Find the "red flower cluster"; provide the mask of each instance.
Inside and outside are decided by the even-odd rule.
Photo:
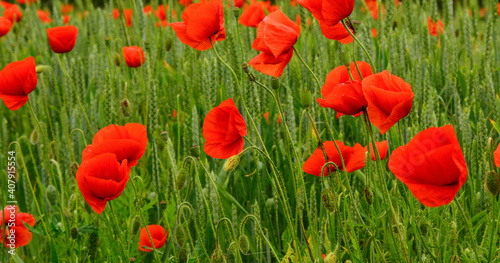
[[[35,218],[31,214],[25,213],[18,213],[18,207],[14,205],[9,205],[4,208],[3,212],[0,210],[0,230],[2,237],[0,241],[6,247],[17,248],[21,246],[26,246],[30,242],[32,238],[32,234],[29,230],[24,224],[25,223],[32,227],[35,225]]]
[[[95,135],[91,145],[88,145],[82,153],[82,163],[79,168],[76,175],[77,184],[85,199],[95,212],[99,214],[104,211],[107,201],[115,199],[123,192],[128,181],[131,168],[136,165],[145,152],[148,140],[145,126],[137,123],[129,123],[124,126],[110,125],[102,129]]]
[[[28,100],[28,96],[36,87],[37,83],[36,66],[34,57],[29,57],[24,60],[10,63],[5,68],[0,71],[0,98],[10,110],[15,111],[24,105]]]

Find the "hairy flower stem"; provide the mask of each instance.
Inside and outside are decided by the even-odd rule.
[[[472,243],[474,246],[474,254],[476,258],[477,262],[481,262],[478,256],[477,247],[478,247],[477,242],[474,236],[474,233],[471,221],[467,216],[464,210],[459,201],[455,198],[455,202],[454,202],[461,212],[465,221],[466,221],[467,229],[468,235],[469,233],[469,238]]]
[[[372,66],[373,72],[377,72],[375,65],[369,53],[362,43],[360,41],[351,31],[347,26],[344,20],[341,20],[341,24],[342,23],[344,27],[348,32],[361,47],[368,58],[369,58],[371,66]]]
[[[108,222],[110,228],[112,228],[112,231],[115,232],[116,237],[122,249],[125,259],[129,259],[131,257],[130,256],[122,241],[120,237],[121,236],[116,228],[119,224],[115,214],[112,208],[112,205],[110,201],[109,204],[112,216],[112,220],[110,220],[108,213],[105,213],[105,216]],[[152,242],[153,246],[155,245]]]

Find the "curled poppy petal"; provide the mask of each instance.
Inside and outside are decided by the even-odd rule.
[[[353,39],[353,38],[345,28],[342,23],[339,23],[333,26],[328,26],[325,22],[321,21],[319,21],[320,27],[322,32],[325,37],[329,39],[336,40],[343,44],[347,44],[352,43]]]
[[[203,125],[203,136],[206,141],[204,148],[206,154],[214,158],[225,159],[238,154],[244,149],[244,141],[243,137],[247,135],[247,129],[245,121],[231,98],[227,99],[229,100],[224,101],[218,106],[212,109],[206,116]]]
[[[389,168],[397,178],[407,186],[415,197],[424,205],[430,207],[436,207],[450,203],[467,179],[467,168],[464,157],[454,130],[453,126],[447,125],[440,128],[433,127],[425,130],[419,133],[406,145],[400,147],[393,151],[388,164]]]
[[[47,29],[47,33],[50,45],[52,50],[56,53],[67,53],[73,50],[74,46],[75,46],[78,33],[78,29],[75,26],[69,25],[68,26],[56,27]]]
[[[124,55],[127,66],[132,68],[139,67],[143,65],[145,61],[145,56],[144,52],[142,48],[138,46],[132,46],[128,47],[123,47],[122,50],[123,55]]]
[[[139,250],[147,252],[150,252],[154,250],[148,249],[142,247],[146,247],[153,248],[154,243],[154,248],[157,249],[163,247],[166,242],[168,235],[168,229],[166,232],[165,230],[162,226],[158,225],[148,225],[147,227],[143,227],[141,230],[140,237],[138,245]],[[153,241],[153,244],[151,242],[151,238]]]
[[[34,57],[29,57],[24,60],[10,63],[5,68],[0,71],[0,98],[10,110],[16,110],[23,106],[28,101],[28,96],[36,87],[37,83],[36,66]]]

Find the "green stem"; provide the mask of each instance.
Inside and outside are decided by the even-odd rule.
[[[308,70],[313,76],[319,88],[321,89],[322,86],[320,81],[316,74],[315,74],[305,61],[301,56],[299,52],[293,46],[293,49],[295,53],[299,59]]]
[[[360,41],[351,31],[346,25],[344,20],[341,20],[341,24],[342,23],[344,27],[348,32],[361,47],[363,50],[365,54],[366,54],[370,61],[371,67],[372,65],[373,72],[377,72],[375,65],[369,53],[362,43]]]

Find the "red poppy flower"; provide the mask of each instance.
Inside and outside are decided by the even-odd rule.
[[[128,27],[132,27],[132,23],[133,11],[132,9],[127,9],[123,10],[123,11],[127,25]]]
[[[36,87],[37,83],[36,66],[34,57],[29,57],[24,60],[10,63],[5,68],[0,71],[0,98],[10,110],[15,111],[24,105],[28,100],[28,96]]]
[[[263,115],[268,125],[270,124],[269,119],[269,112],[265,112]],[[281,122],[279,114],[278,115],[277,123],[280,124]]]
[[[32,227],[35,225],[35,218],[31,214],[25,213],[18,213],[18,207],[13,205],[9,205],[4,208],[3,213],[0,210],[0,230],[2,233],[2,237],[0,240],[6,247],[15,248],[26,245],[30,242],[32,238],[32,234],[24,224],[25,223]]]
[[[150,15],[153,11],[153,9],[151,5],[146,5],[143,9],[143,13],[147,15]]]
[[[158,29],[160,26],[160,24],[162,28],[166,28],[169,24],[168,24],[167,20],[159,20],[161,21],[157,21],[155,24],[155,25]]]
[[[32,234],[29,230],[29,229],[23,226],[14,226],[16,227],[4,228],[0,229],[3,233],[4,234],[2,239],[0,239],[1,244],[3,242],[5,247],[12,248],[12,246],[16,248],[28,245],[32,238]]]
[[[379,12],[377,0],[365,0],[365,2],[373,18],[376,20],[379,18]],[[382,7],[382,13],[385,14],[385,8],[383,4]],[[395,3],[396,5],[396,0]]]
[[[72,12],[73,12],[74,9],[72,5],[70,4],[62,4],[61,7],[61,11],[63,15],[67,15]]]
[[[393,151],[388,164],[389,168],[399,180],[405,184],[416,198],[424,205],[430,207],[436,207],[450,203],[467,179],[467,168],[462,151],[456,136],[454,128],[450,124],[440,128],[432,127],[420,132],[406,145],[400,147]]]
[[[131,167],[137,165],[138,160],[142,157],[146,150],[148,140],[146,128],[144,125],[136,123],[128,123],[124,126],[120,126],[112,124],[102,129],[95,134],[91,145],[88,145],[82,153],[82,161],[88,160],[104,153],[111,153],[115,154],[118,161],[121,162],[127,159],[128,166]]]
[[[428,18],[428,23],[429,33],[433,36],[438,36],[440,32],[441,35],[444,32],[443,27],[444,29],[444,25],[442,21],[438,19],[437,22],[432,22],[430,15]]]
[[[122,50],[123,55],[124,55],[127,66],[132,68],[139,67],[143,65],[145,61],[145,56],[144,52],[142,48],[137,46],[132,46],[128,47],[123,47]]]
[[[1,37],[7,34],[10,30],[12,26],[12,22],[8,19],[0,16],[0,37]]]
[[[118,9],[116,8],[114,9],[113,10],[113,18],[115,19],[119,19],[120,15],[120,13]]]
[[[383,160],[387,157],[388,147],[388,141],[386,140],[381,142],[376,142],[376,144],[379,154],[381,160]],[[371,158],[373,161],[376,161],[376,157],[375,152],[373,148],[373,144],[371,143],[369,144],[370,148]]]
[[[224,18],[223,5],[221,0],[212,0],[205,3],[198,3],[188,6],[182,14],[183,22],[178,22],[170,24],[176,33],[181,42],[190,46],[193,48],[201,51],[209,49],[212,47],[211,42],[220,41],[224,40],[226,36],[224,24]]]
[[[167,11],[171,10],[169,9],[171,8],[167,5],[160,5],[154,13],[154,17],[155,16],[161,20],[167,20]],[[176,13],[175,8],[172,12],[172,17],[174,18],[176,17]]]
[[[154,250],[150,249],[142,248],[145,247],[153,248],[154,243],[154,248],[157,249],[163,247],[166,242],[168,235],[168,231],[165,231],[165,230],[162,226],[158,225],[148,225],[146,231],[146,227],[142,227],[138,246],[139,250],[147,252],[150,252]],[[148,230],[151,237],[151,239],[150,238],[148,234]],[[151,240],[152,238],[153,242],[153,244],[152,245]]]
[[[37,14],[39,18],[42,22],[43,23],[52,23],[52,18],[51,20],[49,12],[41,10],[37,10]]]
[[[238,110],[232,98],[229,98],[213,109],[206,115],[203,125],[203,136],[206,141],[204,148],[206,154],[214,158],[225,159],[238,154],[244,149],[244,141],[243,136],[247,136],[247,129],[245,121],[243,117]]]
[[[179,4],[181,4],[183,6],[188,6],[192,4],[192,0],[179,0]]]
[[[10,3],[5,1],[0,1],[0,6],[1,6],[5,9],[9,8],[11,5],[14,5]]]
[[[323,21],[319,21],[320,28],[324,36],[329,39],[336,40],[343,44],[347,44],[352,43],[354,39],[353,38],[345,28],[343,24],[339,23],[333,26],[329,26]]]
[[[239,23],[246,26],[251,27],[258,27],[259,23],[265,18],[267,13],[270,13],[276,10],[277,10],[276,6],[271,6],[270,2],[265,1],[263,2],[254,2],[250,5],[245,8],[239,19]]]
[[[63,24],[68,24],[70,21],[70,16],[66,15],[63,15]]]
[[[115,199],[122,193],[129,179],[129,175],[130,169],[126,158],[120,162],[114,153],[104,153],[89,159],[84,159],[82,163],[79,167],[76,176],[78,186],[83,196],[95,212],[99,214],[103,212],[108,201]]]
[[[228,4],[229,8],[234,7],[238,8],[242,8],[245,2],[244,0],[228,0]],[[232,6],[232,5],[234,1],[234,6]]]
[[[37,0],[27,0],[28,4],[29,5],[30,5],[37,2]],[[18,0],[16,1],[20,4],[24,4],[22,5],[26,4],[26,0]]]
[[[350,173],[365,167],[365,161],[366,149],[358,143],[352,147],[344,145],[344,143],[337,140],[336,143],[339,148],[343,158],[346,172]],[[322,149],[319,146],[313,153],[309,159],[303,164],[303,172],[317,176],[321,176],[322,167],[326,164],[325,157]],[[323,145],[329,162],[335,163],[340,170],[343,170],[342,160],[333,141],[326,141]],[[336,166],[330,163],[329,167],[332,172],[336,171]],[[323,176],[329,175],[329,170],[325,167],[323,172]]]
[[[25,213],[19,213],[19,210],[17,206],[13,205],[9,205],[4,208],[3,213],[1,210],[0,213],[0,227],[5,226],[6,226],[10,223],[14,222],[16,224],[15,225],[24,227],[23,221],[24,222],[33,227],[35,224],[35,219],[31,214]]]
[[[494,161],[496,165],[496,166],[500,168],[500,143],[494,153]]]
[[[56,53],[67,53],[73,50],[75,45],[78,33],[78,29],[72,25],[57,27],[47,29],[47,33],[50,45],[52,50]]]
[[[13,4],[8,7],[5,10],[3,14],[5,18],[9,19],[12,23],[15,22],[20,22],[23,16],[21,11],[17,5]]]
[[[262,52],[262,53],[250,60],[248,64],[258,71],[275,77],[281,77],[286,66],[290,61],[293,55],[293,47],[297,40],[300,34],[300,27],[291,20],[281,11],[278,10],[265,17],[263,21],[259,25],[257,31],[257,37],[252,44],[252,48]]]
[[[324,85],[321,90],[322,95],[325,99],[319,98],[316,100],[320,105],[322,107],[334,109],[337,113],[337,118],[344,115],[348,115],[359,116],[367,106],[367,102],[362,89],[361,80],[355,64],[351,61],[350,70],[353,77],[354,81],[351,81],[346,65],[340,66],[335,68],[328,74]],[[364,79],[365,78],[373,74],[371,68],[367,62],[358,61],[357,64]]]
[[[411,110],[414,94],[410,85],[400,78],[394,75],[392,75],[386,70],[383,72],[373,75],[367,77],[362,81],[363,91],[368,104],[367,110],[369,115],[370,122],[380,129],[381,134],[383,134],[402,118],[408,115]]]
[[[372,28],[371,31],[372,34],[374,38],[377,38],[377,32],[376,28]]]

